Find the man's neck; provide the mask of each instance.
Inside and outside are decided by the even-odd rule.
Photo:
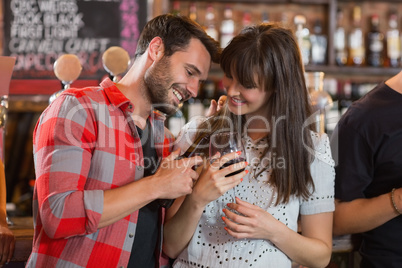
[[[148,117],[146,118],[141,117],[133,114],[132,117],[134,122],[136,126],[143,130],[145,129],[147,122]]]
[[[140,72],[141,68],[137,68],[137,70],[132,70],[123,77],[116,85],[118,88],[125,96],[134,106],[134,110],[132,116],[137,125],[141,128],[145,127],[146,121],[150,114],[152,110],[152,106],[146,93],[145,85],[143,80],[144,72]],[[136,65],[131,68],[140,67],[144,63],[140,60],[136,60]]]

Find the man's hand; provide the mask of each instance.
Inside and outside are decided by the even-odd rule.
[[[242,178],[249,172],[245,169],[248,163],[244,161],[230,165],[226,167],[222,166],[233,160],[239,156],[238,152],[233,152],[222,156],[219,155],[219,153],[212,157],[212,159],[216,160],[211,163],[207,163],[202,171],[191,195],[191,197],[195,202],[203,207],[212,201],[218,198],[226,192],[242,182]],[[234,175],[229,175],[237,172],[241,172]]]
[[[156,172],[152,177],[156,187],[160,190],[159,199],[174,199],[184,195],[191,194],[194,183],[198,178],[198,173],[193,170],[193,166],[199,165],[203,163],[203,159],[199,156],[198,156],[176,160],[180,154],[180,149],[175,150],[169,156],[162,160],[160,166]]]

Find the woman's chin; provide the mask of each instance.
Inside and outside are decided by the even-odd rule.
[[[234,106],[234,107],[230,105],[229,104],[228,108],[230,112],[236,115],[243,115],[244,113],[240,107],[238,106]]]

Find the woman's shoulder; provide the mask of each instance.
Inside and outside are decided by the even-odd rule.
[[[329,164],[333,165],[332,153],[331,152],[330,143],[328,135],[325,133],[319,133],[312,131],[310,131],[310,132],[313,148],[307,148],[315,157],[322,161],[325,160]]]
[[[323,153],[325,152],[325,146],[328,145],[329,147],[329,138],[327,134],[325,133],[319,133],[314,131],[310,131],[311,140],[314,147],[313,149],[316,151]]]

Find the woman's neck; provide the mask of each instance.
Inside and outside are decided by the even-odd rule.
[[[265,137],[269,134],[271,129],[269,120],[264,120],[260,118],[248,118],[246,115],[246,122],[247,134],[251,139],[255,141]]]

